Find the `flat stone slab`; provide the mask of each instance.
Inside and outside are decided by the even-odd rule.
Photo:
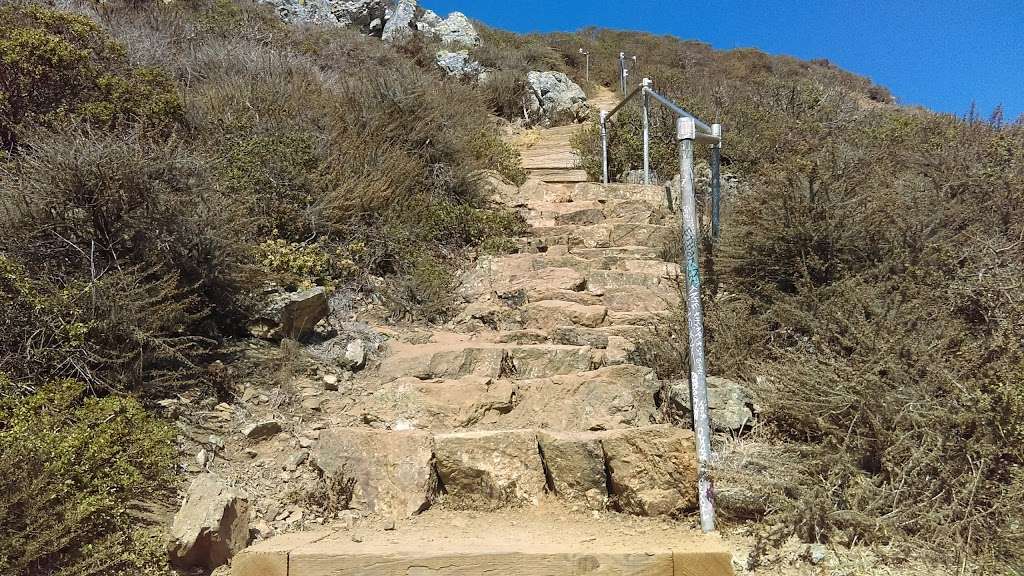
[[[686,524],[655,519],[637,519],[611,513],[592,515],[552,504],[533,509],[504,512],[468,514],[434,509],[420,516],[397,523],[392,531],[358,525],[326,534],[322,532],[275,537],[244,550],[232,564],[232,576],[351,576],[433,575],[462,576],[488,574],[507,576],[562,576],[574,574],[613,576],[732,576],[731,553],[716,536],[702,534]]]

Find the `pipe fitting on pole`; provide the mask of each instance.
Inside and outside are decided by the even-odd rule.
[[[700,275],[698,248],[699,244],[698,225],[694,192],[693,154],[697,132],[694,118],[680,116],[677,120],[677,136],[679,143],[679,207],[682,214],[683,269],[685,277],[689,352],[691,400],[693,423],[698,464],[698,499],[702,529],[706,532],[715,531],[714,491],[710,473],[711,451],[711,432],[709,423]]]

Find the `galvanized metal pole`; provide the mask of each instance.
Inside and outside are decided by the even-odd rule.
[[[679,141],[679,200],[682,219],[682,229],[689,345],[691,400],[698,465],[698,498],[702,530],[712,532],[715,528],[714,495],[710,473],[711,447],[711,436],[708,412],[703,324],[698,253],[698,225],[694,192],[693,155],[696,127],[693,118],[679,117],[677,121],[677,137]]]
[[[644,77],[641,84],[643,88],[642,96],[643,156],[644,184],[651,184],[650,171],[649,146],[649,103],[648,90],[652,81]]]
[[[720,168],[721,150],[721,137],[722,133],[720,124],[712,124],[712,134],[719,138],[718,142],[712,145],[711,154],[711,194],[712,240],[718,240],[720,233],[720,216],[721,194]]]
[[[602,182],[606,185],[608,182],[608,142],[606,121],[607,117],[607,112],[601,109],[600,114],[600,129],[602,152]]]
[[[589,85],[590,80],[589,69],[589,52],[587,52],[586,55],[586,80]]]
[[[623,96],[627,95],[626,94],[625,73],[625,56],[624,52],[620,52],[619,56],[620,78],[620,89]]]

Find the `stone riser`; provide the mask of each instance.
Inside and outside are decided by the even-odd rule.
[[[672,516],[692,510],[696,504],[696,464],[692,432],[667,425],[654,425],[595,432],[557,432],[533,429],[517,429],[433,434],[420,431],[383,431],[361,428],[337,428],[325,430],[313,452],[313,462],[335,486],[350,486],[349,507],[396,520],[408,517],[437,504],[456,510],[491,510],[537,504],[547,494],[597,510],[608,508],[640,516]]]

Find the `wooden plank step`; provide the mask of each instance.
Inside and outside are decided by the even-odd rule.
[[[232,576],[394,576],[417,575],[464,576],[486,574],[509,576],[562,576],[580,573],[595,576],[733,576],[730,552],[716,536],[700,534],[695,529],[669,520],[627,518],[607,512],[596,517],[559,507],[543,507],[532,509],[473,514],[433,509],[386,530],[367,521],[350,528],[277,537],[243,550],[232,562]]]

